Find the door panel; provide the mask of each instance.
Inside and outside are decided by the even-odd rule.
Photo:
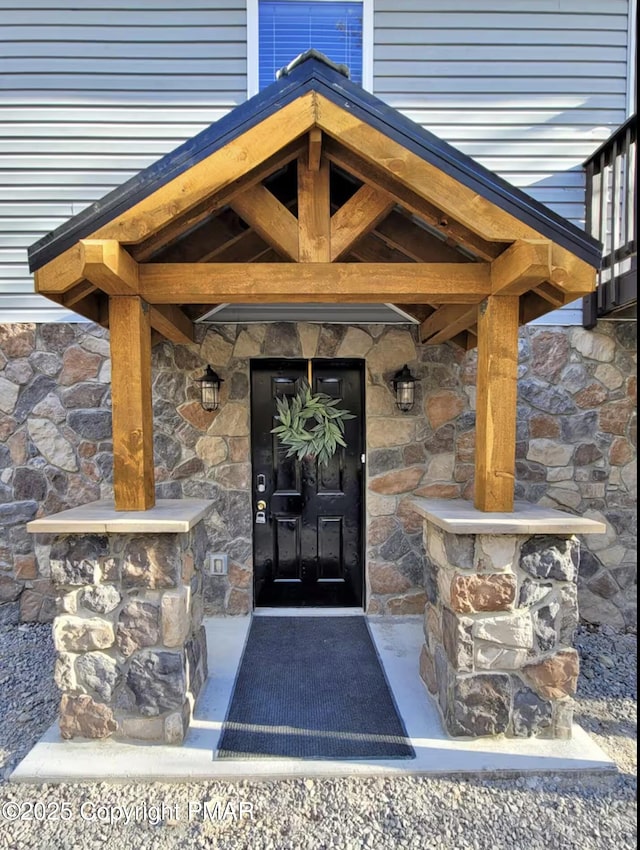
[[[362,605],[363,593],[362,548],[363,476],[361,457],[363,446],[362,360],[313,360],[313,389],[343,400],[342,405],[357,416],[345,423],[346,448],[340,447],[326,467],[309,458],[302,461],[285,457],[286,451],[270,431],[276,424],[276,396],[295,394],[301,380],[307,377],[307,360],[264,360],[252,362],[252,458],[253,466],[255,599],[258,606],[291,605]],[[265,501],[264,522],[258,522],[261,501]],[[258,482],[264,482],[264,491],[259,490]]]

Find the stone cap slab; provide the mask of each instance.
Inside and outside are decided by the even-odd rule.
[[[205,516],[214,504],[212,500],[196,499],[160,499],[153,508],[143,511],[116,511],[113,500],[101,500],[93,502],[28,522],[26,528],[31,533],[56,533],[60,534],[83,533],[177,533],[189,531]]]
[[[606,525],[602,522],[566,513],[562,511],[522,502],[515,502],[513,512],[494,513],[484,512],[474,507],[472,503],[464,500],[428,499],[414,496],[408,501],[413,510],[445,531],[460,534],[517,535],[552,534],[566,535],[575,534],[601,534],[606,532]]]

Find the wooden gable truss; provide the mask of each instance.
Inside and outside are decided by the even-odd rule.
[[[589,263],[358,117],[313,90],[290,102],[85,236],[35,271],[36,291],[111,330],[115,503],[119,510],[146,510],[154,504],[153,435],[151,396],[151,345],[157,338],[185,344],[194,340],[194,321],[220,303],[349,302],[394,304],[420,321],[420,339],[431,346],[449,341],[466,349],[478,347],[475,503],[482,511],[509,511],[513,509],[518,341],[519,325],[593,291],[596,271]]]

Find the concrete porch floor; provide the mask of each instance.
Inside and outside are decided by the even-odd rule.
[[[422,617],[367,617],[393,695],[417,756],[411,760],[306,760],[265,758],[241,760],[216,759],[217,746],[251,620],[247,618],[209,618],[205,620],[210,677],[199,700],[190,731],[182,747],[146,744],[124,744],[112,740],[92,741],[62,741],[55,723],[15,769],[10,780],[15,782],[142,781],[180,782],[198,780],[229,780],[361,775],[516,775],[547,772],[616,772],[615,764],[578,725],[574,725],[572,740],[565,741],[536,739],[489,739],[471,740],[451,739],[443,732],[437,711],[418,675],[418,660],[422,637]],[[319,609],[260,610],[255,616],[318,616]],[[328,615],[362,614],[361,610],[324,611]]]

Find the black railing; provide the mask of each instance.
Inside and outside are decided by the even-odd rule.
[[[637,184],[636,162],[637,116],[633,114],[584,164],[586,175],[586,228],[603,245],[603,258],[595,292],[583,300],[583,325],[588,328],[593,327],[600,318],[636,318],[637,290],[636,258],[637,254],[636,188]]]

